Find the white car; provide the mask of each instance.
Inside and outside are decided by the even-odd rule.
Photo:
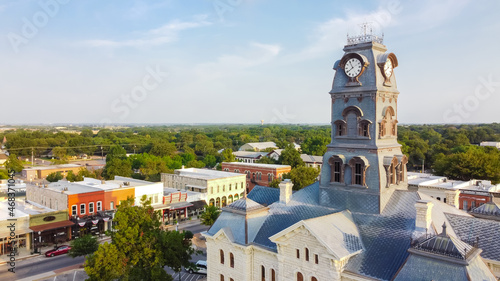
[[[194,273],[207,274],[207,264],[206,260],[200,260],[196,262],[196,268],[186,268],[186,272],[187,271],[190,273]]]

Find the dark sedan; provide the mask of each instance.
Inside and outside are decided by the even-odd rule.
[[[52,250],[46,252],[45,255],[47,257],[52,257],[57,255],[66,254],[71,248],[70,246],[66,245],[62,245]]]

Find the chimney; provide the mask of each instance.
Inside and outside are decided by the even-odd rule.
[[[280,192],[280,203],[287,204],[290,200],[292,194],[292,190],[293,184],[290,179],[285,179],[279,184]]]
[[[426,232],[430,229],[431,221],[432,223],[431,212],[432,208],[434,204],[429,200],[419,200],[415,203],[416,213],[416,219],[415,223],[416,229],[417,231]]]
[[[101,184],[105,184],[106,183],[105,180],[101,180]]]

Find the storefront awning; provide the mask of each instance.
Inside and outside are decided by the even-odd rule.
[[[189,208],[195,210],[199,209],[203,209],[205,205],[207,205],[206,201],[204,200],[200,200],[192,202],[191,202],[193,206]]]
[[[71,226],[75,224],[74,222],[67,220],[65,221],[63,221],[52,223],[42,225],[32,226],[29,228],[34,232],[51,230],[66,227]]]
[[[189,202],[180,202],[178,203],[174,203],[170,205],[170,210],[184,209],[185,208],[193,206],[193,204]]]

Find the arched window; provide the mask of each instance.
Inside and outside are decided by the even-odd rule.
[[[217,197],[216,202],[216,207],[219,208],[220,208],[220,197]]]
[[[231,252],[230,254],[230,267],[233,268],[234,268],[234,256]]]
[[[234,196],[230,195],[228,197],[228,202],[229,204],[233,202],[233,197]]]
[[[317,278],[313,277],[311,277],[311,281],[318,281]]]
[[[346,134],[346,127],[347,129],[346,122],[343,120],[336,120],[334,123],[336,130],[335,135],[338,136],[345,136]]]
[[[361,156],[356,156],[358,157],[354,157],[349,161],[349,165],[351,168],[351,184],[353,185],[357,185],[366,186],[366,169],[369,167],[368,162],[365,157]]]
[[[382,111],[383,118],[381,122],[380,123],[380,137],[389,137],[397,136],[397,124],[398,122],[396,118],[394,109],[390,106],[387,107]]]
[[[345,159],[343,155],[333,155],[329,160],[328,162],[330,166],[331,170],[331,177],[330,182],[344,183],[344,165]]]
[[[302,274],[303,273],[297,272],[297,276],[296,280],[299,281],[304,281],[304,278]]]
[[[248,170],[244,172],[247,174],[247,178],[250,178],[250,170],[249,172]]]
[[[230,185],[229,183],[229,191],[231,191],[232,187],[231,183]]]
[[[224,281],[224,275],[220,274],[220,281]]]
[[[268,182],[272,182],[273,178],[273,174],[269,173],[267,174],[268,176]]]
[[[276,274],[274,269],[271,269],[271,281],[276,281]]]
[[[234,198],[235,201],[239,199],[239,197],[237,193],[236,195],[235,193]]]
[[[370,138],[370,133],[369,128],[372,123],[371,121],[367,120],[360,120],[359,123],[359,131],[358,135],[364,137]]]
[[[390,157],[392,156],[385,156],[383,159],[383,163],[386,173],[386,187],[388,187],[393,184],[396,184],[397,180],[397,170],[400,165],[396,156]]]
[[[225,207],[227,204],[226,196],[223,196],[222,199],[222,207]]]
[[[220,263],[223,264],[224,264],[224,252],[221,248],[220,253]]]
[[[399,161],[399,164],[396,169],[397,177],[397,181],[396,183],[398,184],[405,181],[407,168],[407,164],[408,160],[406,156],[404,155],[396,155]]]
[[[463,201],[463,210],[467,211],[468,209],[468,201]]]
[[[447,203],[447,202],[446,198],[443,198],[443,202],[446,203]]]
[[[261,266],[261,280],[264,281],[265,281],[265,268],[262,264]]]
[[[308,261],[309,261],[309,249],[307,248],[305,248],[305,260]]]

